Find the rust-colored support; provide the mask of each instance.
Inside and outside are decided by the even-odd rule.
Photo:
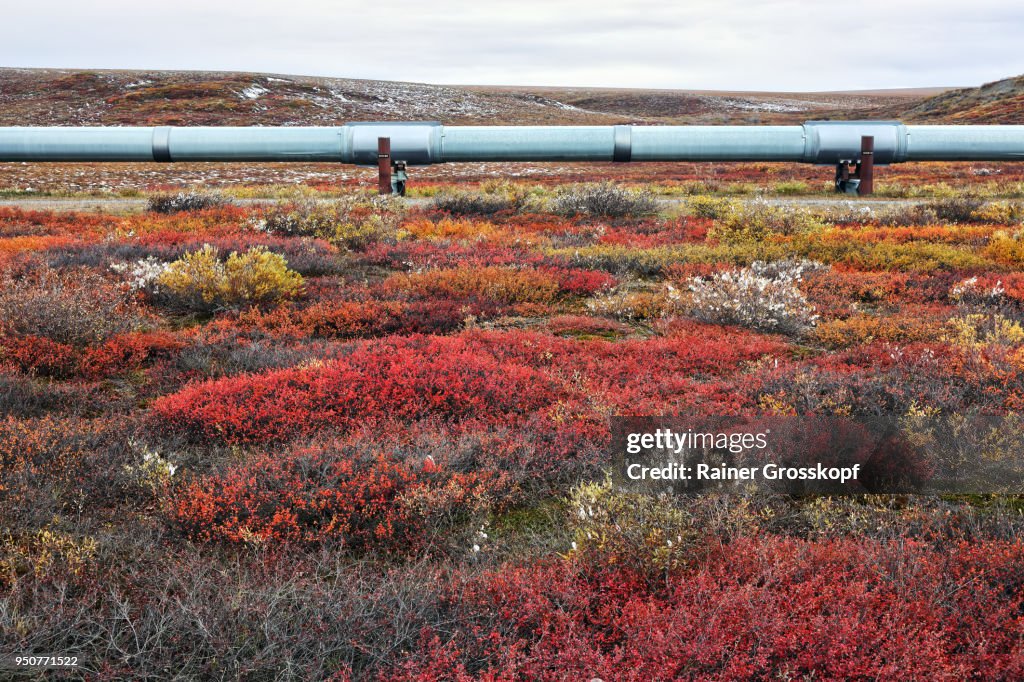
[[[392,172],[391,157],[391,142],[389,137],[378,137],[378,186],[379,194],[386,195],[392,194],[392,189],[391,176]]]
[[[874,136],[862,136],[861,141],[861,156],[858,175],[860,180],[858,194],[862,196],[866,196],[873,193],[873,170]]]

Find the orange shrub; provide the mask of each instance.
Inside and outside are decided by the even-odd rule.
[[[941,324],[917,317],[907,316],[879,316],[862,314],[846,319],[836,319],[820,323],[811,333],[811,338],[818,343],[830,348],[845,348],[875,341],[886,341],[898,343],[925,342],[937,341],[942,337],[943,331]]]

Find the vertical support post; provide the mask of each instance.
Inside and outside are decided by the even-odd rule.
[[[845,193],[848,182],[850,178],[850,172],[848,163],[844,161],[841,161],[837,163],[835,171],[835,193]]]
[[[391,176],[392,172],[391,159],[391,142],[389,137],[378,137],[378,188],[379,194],[386,195],[392,194],[392,187]]]
[[[872,194],[873,190],[873,166],[874,136],[862,136],[861,141],[861,159],[859,165],[859,174],[860,182],[858,190],[859,195],[864,196]]]

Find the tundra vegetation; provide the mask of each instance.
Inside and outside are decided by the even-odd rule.
[[[913,205],[788,207],[723,195],[706,185],[671,210],[654,201],[648,188],[597,183],[559,188],[493,182],[481,188],[441,186],[429,202],[406,206],[361,194],[290,196],[272,205],[232,203],[196,192],[154,198],[151,211],[119,215],[0,209],[0,651],[78,656],[88,679],[510,680],[515,679],[1020,679],[1024,674],[1024,521],[1017,496],[794,498],[758,493],[669,498],[621,492],[605,481],[612,415],[1015,415],[1024,409],[1024,209],[1012,195],[956,194]],[[799,178],[788,178],[779,193],[801,193]]]

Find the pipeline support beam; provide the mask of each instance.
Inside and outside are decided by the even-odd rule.
[[[866,135],[861,137],[861,151],[858,175],[860,182],[857,193],[863,197],[873,193],[874,144],[874,137],[870,135]]]
[[[390,195],[392,193],[391,174],[391,141],[389,137],[379,137],[377,141],[378,145],[377,149],[378,169],[378,190],[379,194],[386,194]]]

